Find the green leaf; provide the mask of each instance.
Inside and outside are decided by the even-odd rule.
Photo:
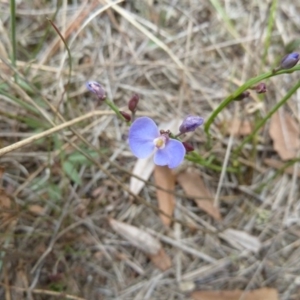
[[[63,162],[63,169],[67,175],[68,175],[70,179],[76,183],[76,184],[81,185],[81,180],[80,176],[73,163],[68,160],[67,160]]]
[[[91,163],[89,159],[85,157],[82,153],[77,152],[74,152],[68,157],[68,161],[75,164],[86,165],[90,165]],[[91,156],[96,159],[97,157],[98,159],[99,155],[96,151],[87,151],[87,154]]]
[[[18,77],[18,83],[22,89],[23,89],[27,92],[32,93],[34,93],[34,91],[30,85],[25,81],[22,78]]]
[[[50,184],[48,187],[48,193],[51,200],[58,201],[62,199],[61,189],[56,185],[54,184]]]

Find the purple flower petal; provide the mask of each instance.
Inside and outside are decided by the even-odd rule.
[[[159,131],[157,126],[154,121],[150,118],[146,117],[142,117],[135,120],[132,124],[129,130],[129,145],[131,150],[136,157],[141,158],[146,158],[154,151],[155,147],[153,140],[159,136]]]
[[[157,150],[156,155],[155,153],[154,160],[155,164],[162,166],[166,165],[170,168],[174,168],[178,166],[183,160],[186,152],[184,147],[182,143],[179,141],[174,139],[170,139],[167,143],[164,149],[161,149]]]

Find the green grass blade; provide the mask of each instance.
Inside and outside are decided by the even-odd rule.
[[[13,66],[16,67],[17,54],[17,50],[16,31],[16,5],[15,0],[10,0],[10,14],[11,36],[12,50],[11,57],[11,61]],[[17,82],[17,76],[15,73],[15,79]]]
[[[278,0],[273,0],[272,3],[270,11],[270,13],[268,21],[267,33],[266,38],[264,44],[264,51],[262,59],[262,64],[265,65],[269,48],[270,48],[271,40],[272,33],[275,19],[277,7]]]

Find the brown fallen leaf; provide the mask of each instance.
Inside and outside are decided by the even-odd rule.
[[[32,213],[36,215],[43,215],[45,212],[45,208],[39,205],[30,205],[28,208],[28,210]]]
[[[264,159],[264,163],[270,167],[277,169],[280,169],[284,167],[285,163],[279,161],[274,159]],[[283,172],[290,175],[293,175],[294,171],[294,167],[292,166],[291,166],[284,169]],[[300,170],[298,170],[297,175],[299,178],[300,176]]]
[[[245,292],[241,290],[227,291],[196,291],[191,294],[191,298],[194,300],[279,300],[278,293],[276,289],[268,288],[263,288],[255,290],[246,292]]]
[[[1,229],[9,225],[10,225],[14,224],[17,217],[16,210],[17,212],[17,207],[16,205],[8,195],[4,189],[0,188],[0,227]]]
[[[149,255],[150,258],[154,265],[161,270],[164,271],[168,269],[172,266],[172,263],[170,258],[166,253],[162,247],[158,252],[157,254],[153,255]]]
[[[172,264],[170,257],[166,253],[162,247],[161,243],[149,233],[134,226],[127,224],[123,222],[120,222],[114,219],[109,219],[109,223],[112,228],[121,236],[128,241],[133,245],[145,253],[152,261],[155,266],[161,270],[164,271],[170,268]]]
[[[6,209],[9,209],[11,206],[11,201],[9,197],[7,195],[5,191],[5,190],[0,188],[0,210],[2,211]]]
[[[3,175],[5,171],[5,168],[2,166],[0,166],[0,182],[1,182]]]
[[[228,121],[224,124],[226,129],[226,133],[229,135],[232,135],[236,137],[239,136],[244,136],[249,135],[252,131],[253,127],[250,121],[248,120],[243,120],[236,118],[233,119]]]
[[[173,192],[167,192],[156,188],[156,192],[158,204],[159,208],[168,215],[172,217],[175,205],[175,198],[173,193],[175,186],[175,178],[171,170],[166,166],[155,166],[154,173],[154,178],[156,185],[164,189],[172,191]],[[169,226],[170,226],[171,220],[171,219],[166,216],[160,213],[160,217],[164,225]]]
[[[293,118],[287,112],[283,111],[276,111],[271,118],[269,133],[274,143],[274,148],[282,160],[287,160],[295,158],[300,148],[300,131],[299,126]]]
[[[220,221],[222,219],[219,211],[217,207],[213,206],[213,198],[211,192],[208,190],[200,176],[194,172],[184,172],[177,175],[177,180],[184,190],[188,198],[204,198],[202,199],[194,199],[198,207],[204,211],[216,220]]]

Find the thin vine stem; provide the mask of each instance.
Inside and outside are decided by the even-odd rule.
[[[242,93],[251,87],[257,84],[263,80],[276,76],[284,74],[292,73],[296,71],[300,71],[300,65],[299,65],[287,70],[280,70],[276,72],[272,71],[262,74],[249,80],[237,89],[223,101],[220,104],[212,113],[205,123],[204,130],[207,136],[210,137],[210,132],[209,134],[210,127],[213,122],[219,113],[228,105]]]
[[[280,101],[273,107],[272,108],[268,113],[256,126],[252,133],[247,136],[238,147],[234,150],[234,154],[236,155],[241,151],[243,147],[247,142],[251,140],[258,131],[271,117],[282,105],[286,103],[289,98],[300,88],[300,81],[298,81],[296,85],[294,85]]]

